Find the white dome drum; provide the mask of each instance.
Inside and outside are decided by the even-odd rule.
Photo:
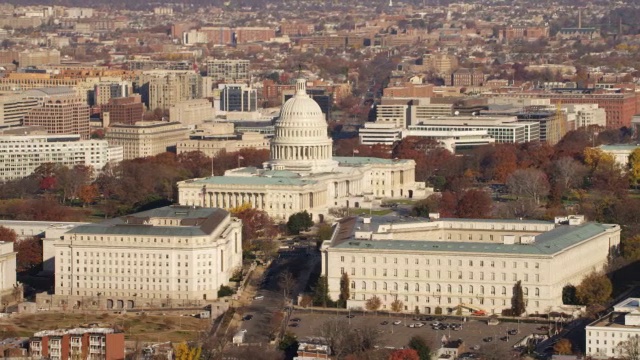
[[[332,142],[327,133],[327,125],[323,114],[319,106],[306,92],[306,79],[297,79],[296,84],[296,92],[293,97],[285,102],[281,109],[279,118],[275,124],[275,136],[271,142],[271,150],[270,161],[266,163],[265,167],[275,170],[286,170],[306,173],[329,172],[338,165],[332,158]]]

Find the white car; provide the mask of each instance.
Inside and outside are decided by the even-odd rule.
[[[401,320],[397,320],[393,322],[393,325],[399,325],[403,322]]]
[[[415,326],[416,328],[420,328],[424,326],[424,323],[416,323]]]
[[[258,295],[254,297],[254,300],[263,300],[264,298],[264,296],[262,295]]]

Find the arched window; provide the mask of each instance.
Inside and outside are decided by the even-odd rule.
[[[408,283],[404,283],[404,291],[408,291],[409,290],[409,286]]]
[[[535,288],[535,295],[536,297],[540,296],[540,293],[539,288]]]
[[[523,288],[523,295],[527,296],[529,292],[527,287]]]
[[[450,293],[448,294],[452,293],[452,287],[449,283],[447,286],[447,293]]]
[[[385,282],[383,282],[383,290],[387,290],[388,288],[387,287],[387,283]]]
[[[461,294],[463,293],[463,287],[462,285],[458,285],[458,293]]]
[[[393,290],[396,291],[398,290],[398,283],[397,282],[395,283],[394,284]]]
[[[469,288],[469,293],[472,294],[474,293],[474,290],[473,285],[470,285]]]
[[[506,287],[502,287],[502,295],[506,295]]]
[[[479,288],[480,291],[480,294],[484,294],[484,286],[480,286],[480,290]]]
[[[420,291],[420,287],[418,283],[416,283],[415,286],[415,291],[418,292]]]
[[[430,292],[430,285],[427,283],[425,286],[425,290],[426,292]]]
[[[436,292],[439,292],[437,293],[441,292],[441,286],[442,285],[438,284],[436,286]]]
[[[366,282],[363,281],[362,284],[362,290],[366,290]]]
[[[495,287],[493,286],[491,286],[491,295],[495,295]]]
[[[372,287],[373,285],[373,290],[377,290],[377,282],[373,282]]]
[[[355,289],[355,281],[351,281],[351,289]]]

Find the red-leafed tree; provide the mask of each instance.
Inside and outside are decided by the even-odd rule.
[[[270,216],[263,210],[253,208],[250,204],[244,204],[230,210],[230,211],[234,216],[242,220],[243,224],[242,228],[243,240],[243,246],[246,248],[251,246],[251,242],[257,239],[262,238],[273,237],[277,232],[276,226]]]
[[[457,206],[457,216],[461,218],[487,218],[491,217],[493,203],[491,197],[486,191],[477,189],[470,189],[465,192],[462,195],[459,199]]]
[[[390,354],[389,360],[420,360],[420,358],[416,350],[412,349],[399,349],[401,350],[396,350]]]
[[[0,241],[9,242],[14,242],[17,240],[17,236],[16,232],[12,229],[2,226],[0,226]]]
[[[26,238],[15,243],[14,249],[17,253],[16,266],[18,272],[27,271],[42,264],[43,248],[41,239],[37,237]]]

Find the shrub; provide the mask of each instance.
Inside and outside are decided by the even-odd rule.
[[[221,285],[219,290],[218,291],[218,296],[219,298],[233,295],[235,292],[231,287],[227,286]]]

